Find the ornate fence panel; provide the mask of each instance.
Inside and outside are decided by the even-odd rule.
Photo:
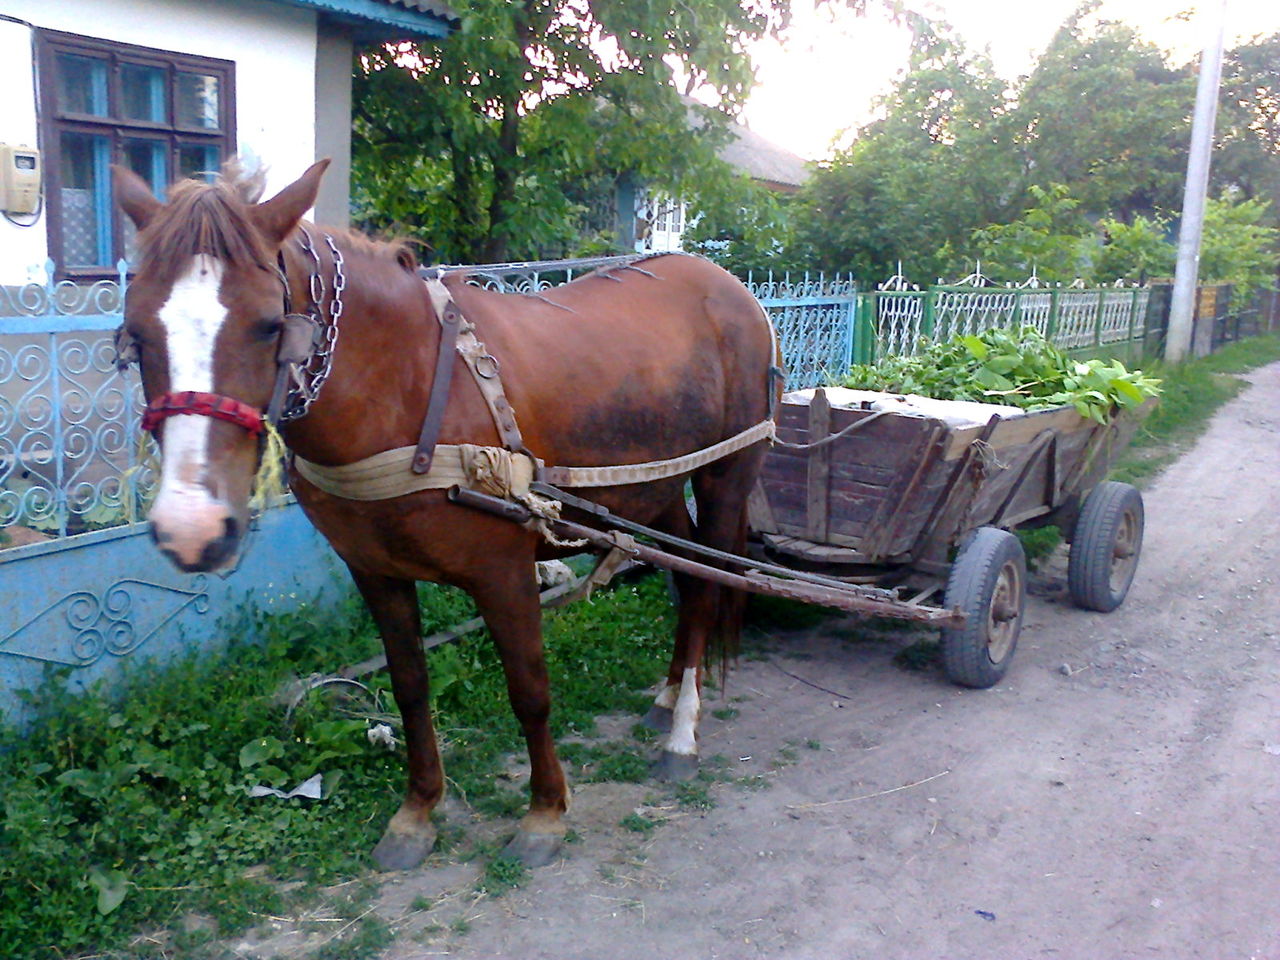
[[[923,343],[946,339],[952,336],[977,334],[989,329],[1032,325],[1060,348],[1077,354],[1107,349],[1133,358],[1140,354],[1146,332],[1146,318],[1150,289],[1146,287],[1121,288],[938,286],[925,290],[906,289],[898,277],[884,288],[864,295],[861,310],[873,327],[873,344],[857,352],[877,357],[915,353]]]
[[[761,281],[749,275],[747,285],[769,315],[777,331],[786,371],[786,389],[793,390],[816,386],[848,370],[854,356],[857,325],[857,288],[851,276],[827,276],[823,274],[776,278],[771,274]]]
[[[111,331],[120,323],[121,282],[102,281],[83,287],[69,282],[0,289],[0,528],[13,538],[61,537],[123,522],[136,504],[138,490],[155,481],[148,470],[138,466],[137,431],[141,394],[136,378],[127,379],[115,369]]]

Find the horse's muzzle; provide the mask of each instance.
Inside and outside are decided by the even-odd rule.
[[[160,551],[182,571],[190,573],[213,571],[227,565],[235,556],[241,540],[243,526],[227,505],[213,501],[199,510],[190,510],[175,523],[162,508],[151,512],[151,534]]]

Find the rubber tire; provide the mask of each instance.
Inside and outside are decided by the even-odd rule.
[[[980,527],[963,545],[951,569],[945,593],[945,605],[966,613],[966,622],[961,628],[943,628],[941,635],[942,660],[947,677],[956,684],[979,689],[990,688],[1004,677],[1015,651],[1025,608],[1026,560],[1020,541],[1012,533],[993,527]],[[999,628],[1007,633],[1000,643],[1007,646],[996,661],[990,656],[992,603],[1003,578],[1014,580],[1005,588],[1014,590],[1016,613],[1003,621],[1012,625]]]
[[[1126,483],[1105,480],[1088,495],[1077,519],[1069,555],[1068,572],[1068,589],[1073,602],[1082,608],[1102,612],[1110,612],[1119,607],[1126,597],[1140,558],[1144,526],[1144,510],[1142,496],[1136,488]],[[1126,560],[1117,581],[1115,566],[1116,559]],[[1115,556],[1118,548],[1129,552],[1125,558]]]

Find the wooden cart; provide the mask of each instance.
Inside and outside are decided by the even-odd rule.
[[[778,414],[778,444],[769,453],[750,504],[754,554],[789,567],[894,592],[900,610],[887,613],[919,619],[916,608],[953,614],[942,630],[942,654],[947,675],[957,684],[987,688],[1002,679],[1016,646],[1025,602],[1026,562],[1013,528],[1056,524],[1071,543],[1068,580],[1071,598],[1082,607],[1107,612],[1123,602],[1138,562],[1143,535],[1143,504],[1138,490],[1127,484],[1103,481],[1114,457],[1130,438],[1152,403],[1099,424],[1066,407],[1037,412],[831,388],[786,395]]]
[[[1128,484],[1103,481],[1111,462],[1153,404],[1099,424],[1066,407],[1031,413],[1011,408],[918,398],[909,403],[888,394],[842,392],[833,388],[786,395],[778,414],[778,443],[770,451],[749,504],[752,533],[750,556],[743,557],[708,548],[615,515],[601,506],[542,481],[531,483],[531,492],[560,502],[570,513],[553,524],[560,536],[580,540],[605,553],[599,583],[625,557],[744,590],[824,605],[864,615],[904,619],[941,627],[944,665],[949,678],[968,687],[989,687],[1002,679],[1016,647],[1025,603],[1026,561],[1014,528],[1056,523],[1071,542],[1069,582],[1071,596],[1085,608],[1109,612],[1124,600],[1138,562],[1144,528],[1141,494]],[[526,505],[456,486],[447,495],[456,502],[523,524],[532,518]]]

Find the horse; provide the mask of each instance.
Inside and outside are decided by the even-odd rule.
[[[226,170],[211,182],[184,180],[162,201],[128,168],[113,167],[114,197],[137,228],[139,259],[127,292],[120,350],[138,361],[147,408],[143,424],[159,443],[160,479],[148,519],[157,548],[183,572],[217,570],[234,559],[246,530],[252,481],[263,454],[263,421],[276,417],[292,460],[289,486],[307,516],[347,566],[383,640],[395,700],[402,715],[408,772],[406,796],[372,853],[379,868],[417,868],[435,845],[431,813],[443,796],[444,778],[430,711],[416,581],[459,586],[473,598],[499,651],[511,705],[525,738],[531,765],[530,804],[505,851],[533,867],[551,861],[563,840],[569,792],[548,727],[550,704],[534,561],[566,554],[544,524],[520,524],[458,505],[439,487],[366,500],[327,492],[298,469],[338,470],[416,443],[435,383],[458,371],[425,455],[464,445],[503,452],[518,419],[523,458],[566,467],[644,464],[706,449],[770,419],[780,391],[777,344],[765,312],[738,279],[708,261],[687,255],[660,255],[614,270],[599,271],[533,295],[494,292],[453,274],[425,283],[409,247],[343,230],[321,231],[302,218],[313,205],[328,161],[321,160],[273,197],[262,202],[248,177]],[[741,554],[746,542],[746,500],[766,450],[763,438],[714,461],[664,478],[586,489],[582,494],[623,517],[707,546]],[[648,719],[668,731],[655,772],[681,779],[695,774],[704,652],[741,629],[742,595],[700,579],[677,576],[678,624],[670,666]],[[450,312],[472,326],[488,370],[468,369],[460,349],[440,350]],[[291,350],[293,417],[280,417],[279,374]],[[304,335],[298,352],[296,304],[308,304],[323,335]],[[499,370],[505,405],[498,415],[480,387]],[[687,480],[692,486],[696,521],[684,500]],[[299,376],[314,388],[298,399]]]

